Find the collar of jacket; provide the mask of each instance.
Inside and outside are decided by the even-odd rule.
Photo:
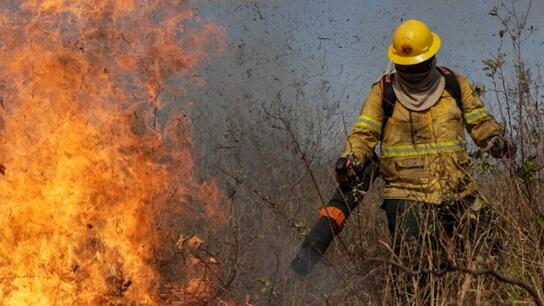
[[[414,111],[423,111],[433,106],[440,98],[445,87],[445,80],[436,67],[436,58],[433,62],[432,68],[429,71],[415,74],[408,74],[397,71],[396,76],[393,81],[393,89],[398,100],[403,105],[408,109]]]

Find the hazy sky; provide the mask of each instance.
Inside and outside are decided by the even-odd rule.
[[[487,13],[491,8],[500,5],[499,1],[454,0],[368,1],[344,0],[339,1],[319,0],[273,0],[251,1],[203,0],[194,2],[199,15],[226,28],[228,39],[228,45],[224,56],[209,63],[201,74],[208,83],[206,100],[211,103],[220,104],[229,99],[235,99],[243,94],[263,103],[273,98],[279,91],[287,98],[297,95],[297,90],[305,93],[303,101],[309,103],[321,99],[339,102],[342,112],[358,111],[371,83],[379,77],[388,63],[386,51],[395,28],[402,20],[417,18],[427,23],[442,39],[442,48],[438,55],[439,63],[461,72],[475,82],[489,83],[482,71],[481,61],[496,51],[499,42],[497,34],[501,27],[497,19]],[[544,0],[534,0],[528,24],[536,26],[537,30],[527,44],[526,52],[533,63],[541,62],[544,48]],[[517,1],[517,8],[526,8],[529,1]]]

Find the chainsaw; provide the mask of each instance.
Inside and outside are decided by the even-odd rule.
[[[350,156],[341,158],[336,162],[335,169],[339,184],[333,195],[326,206],[320,210],[320,216],[309,232],[305,237],[301,246],[298,251],[296,256],[291,263],[292,270],[298,275],[305,275],[311,272],[314,266],[319,262],[334,238],[342,231],[344,223],[349,217],[351,213],[359,204],[368,190],[372,182],[380,175],[379,160],[376,154],[363,165],[358,162],[356,158]]]

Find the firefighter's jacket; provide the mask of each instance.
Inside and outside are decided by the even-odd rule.
[[[468,172],[469,158],[466,148],[465,127],[478,147],[485,147],[491,136],[502,136],[502,129],[475,93],[469,83],[463,76],[456,74],[462,93],[462,111],[458,106],[454,98],[445,90],[436,104],[429,109],[419,112],[409,110],[397,101],[392,115],[383,130],[382,83],[377,81],[373,86],[345,146],[344,155],[353,154],[362,162],[370,158],[377,144],[381,141],[379,152],[381,156],[380,164],[385,185],[384,199],[404,199],[438,204],[450,199],[459,199],[475,192],[475,185]]]

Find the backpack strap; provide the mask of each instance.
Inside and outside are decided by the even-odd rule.
[[[456,101],[457,105],[462,112],[464,112],[462,101],[462,94],[460,86],[458,81],[455,75],[449,68],[441,66],[437,66],[439,71],[445,79],[445,88],[448,92]]]
[[[381,141],[383,139],[385,128],[389,119],[392,115],[395,107],[396,100],[396,96],[393,89],[393,82],[394,74],[390,73],[383,76],[381,80],[383,89],[382,94],[382,100],[383,116],[384,114],[382,126]]]

